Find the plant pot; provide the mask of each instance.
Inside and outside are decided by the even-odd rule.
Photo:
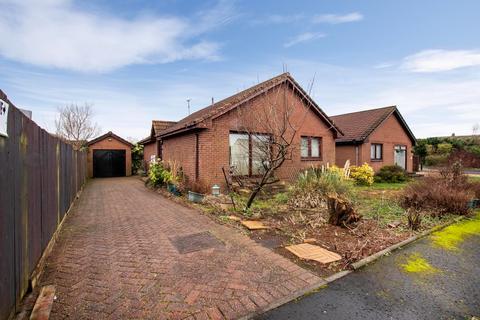
[[[195,203],[201,203],[203,201],[204,197],[204,195],[202,194],[191,191],[188,191],[188,200]]]
[[[167,189],[168,191],[176,196],[180,196],[180,193],[176,185],[169,183],[167,183]]]
[[[474,199],[468,202],[468,207],[473,209],[478,208],[480,207],[480,199]]]

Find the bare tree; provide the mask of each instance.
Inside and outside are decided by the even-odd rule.
[[[296,139],[298,131],[303,124],[309,109],[308,104],[300,103],[297,99],[293,99],[290,89],[283,85],[262,93],[250,103],[236,109],[236,125],[238,133],[231,134],[230,138],[231,152],[231,172],[237,181],[246,180],[250,184],[251,190],[244,210],[249,209],[258,194],[267,186],[279,181],[276,175],[279,168],[288,160],[292,159],[293,151],[297,149]]]
[[[472,126],[472,135],[474,136],[478,135],[480,129],[480,125],[478,122],[476,123]]]
[[[92,121],[93,114],[92,105],[87,103],[83,105],[71,104],[58,108],[59,115],[55,122],[56,130],[56,134],[60,137],[66,140],[74,146],[77,150],[84,146],[87,141],[98,134],[100,130],[97,124]]]

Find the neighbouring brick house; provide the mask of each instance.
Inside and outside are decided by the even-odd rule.
[[[214,184],[225,186],[222,168],[227,171],[233,165],[241,175],[254,176],[258,170],[258,161],[252,156],[259,141],[270,134],[264,132],[256,118],[264,110],[265,104],[274,101],[279,108],[288,106],[292,127],[296,128],[296,133],[292,135],[294,148],[290,158],[286,160],[277,172],[277,177],[286,180],[291,178],[303,168],[335,162],[335,140],[341,132],[330,119],[287,72],[247,89],[198,111],[186,117],[157,135],[157,140],[161,140],[159,153],[163,161],[176,161],[190,181],[196,181],[209,188]],[[239,110],[247,117],[252,117],[247,121],[239,122]]]
[[[161,158],[161,139],[157,139],[159,133],[175,124],[177,122],[169,121],[157,120],[153,120],[150,133],[150,135],[137,143],[144,146],[143,154],[144,160],[145,168],[148,169],[148,164],[152,159]]]
[[[396,106],[391,106],[382,108],[368,110],[333,116],[331,118],[342,131],[344,135],[336,139],[336,165],[343,166],[348,159],[352,165],[361,165],[365,162],[372,166],[376,172],[383,166],[396,164],[402,167],[409,172],[413,171],[413,159],[412,148],[416,142],[415,137],[402,116]]]

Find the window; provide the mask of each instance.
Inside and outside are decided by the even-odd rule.
[[[251,136],[251,174],[256,175],[263,174],[266,166],[268,166],[268,161],[270,158],[270,152],[269,135],[256,134]]]
[[[265,167],[268,163],[269,154],[270,150],[269,135],[263,134],[232,133],[231,133],[229,139],[230,149],[230,165],[233,169],[236,175],[257,175],[262,174]]]
[[[383,145],[381,144],[371,144],[371,160],[382,160],[383,158]]]
[[[249,175],[249,134],[242,134],[230,133],[230,166],[234,168],[235,174],[242,175]]]
[[[322,146],[320,137],[301,137],[301,156],[302,158],[311,159],[321,159],[321,146]]]

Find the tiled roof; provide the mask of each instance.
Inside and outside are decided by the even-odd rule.
[[[174,125],[160,133],[160,136],[166,136],[177,132],[200,127],[202,122],[215,116],[223,113],[255,97],[259,94],[284,82],[289,81],[300,91],[321,115],[325,120],[325,121],[331,125],[331,129],[340,132],[327,115],[323,112],[300,86],[291,76],[289,73],[284,73],[249,88],[195,112],[188,116],[182,119]]]
[[[115,134],[111,131],[108,132],[88,142],[87,145],[89,146],[95,143],[110,137],[115,139],[131,147],[135,146],[134,145],[128,141]]]
[[[390,106],[381,108],[361,111],[333,116],[330,117],[342,131],[344,135],[340,137],[335,141],[339,142],[351,142],[355,141],[362,142],[391,114],[396,111],[396,106]]]
[[[154,130],[155,135],[157,135],[162,131],[176,124],[176,122],[172,121],[154,120],[152,120],[152,126]]]
[[[146,137],[138,141],[138,144],[143,145],[147,144],[151,142],[154,142],[155,140],[151,138],[153,137],[149,136],[147,137]]]

